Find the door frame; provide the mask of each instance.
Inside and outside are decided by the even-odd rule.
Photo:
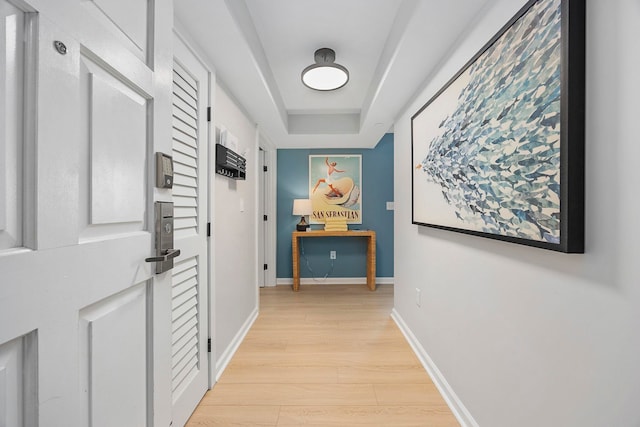
[[[264,185],[257,185],[258,191],[264,191],[263,197],[264,203],[264,212],[269,218],[264,227],[256,227],[257,230],[263,229],[263,234],[256,237],[257,245],[262,245],[263,249],[264,261],[268,266],[265,274],[263,270],[259,271],[257,277],[264,273],[264,279],[265,287],[271,287],[276,286],[276,254],[277,232],[276,222],[277,208],[276,204],[277,196],[277,151],[274,145],[258,128],[258,146],[264,153],[264,161],[268,168],[268,172],[259,171],[264,181]],[[259,206],[258,201],[261,197],[257,194],[256,206]],[[259,289],[260,281],[258,280],[256,285]],[[264,221],[259,216],[258,221]]]
[[[257,152],[258,160],[258,170],[257,174],[258,178],[257,192],[257,207],[258,221],[256,241],[257,243],[257,270],[256,274],[258,287],[262,288],[266,286],[266,282],[267,268],[260,269],[261,264],[267,266],[265,254],[265,244],[266,224],[268,221],[268,216],[266,213],[266,195],[269,192],[265,191],[265,180],[268,169],[264,150],[260,146]],[[261,222],[260,216],[264,216]]]

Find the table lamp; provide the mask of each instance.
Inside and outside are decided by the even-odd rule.
[[[300,215],[301,219],[297,226],[297,231],[305,231],[309,226],[305,219],[305,215],[311,215],[313,211],[312,204],[310,199],[294,199],[293,206],[293,215]]]

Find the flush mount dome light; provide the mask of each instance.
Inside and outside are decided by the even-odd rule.
[[[320,91],[331,91],[342,87],[349,81],[349,72],[344,66],[334,63],[335,59],[335,51],[329,48],[322,48],[315,51],[314,58],[316,63],[309,66],[304,69],[301,76],[303,83],[309,88]]]

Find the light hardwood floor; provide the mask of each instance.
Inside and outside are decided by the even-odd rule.
[[[390,316],[393,305],[393,286],[380,284],[374,293],[362,285],[328,286],[301,286],[301,290],[295,293],[287,286],[261,289],[260,315],[214,389],[207,393],[190,419],[187,426],[366,426],[460,426]]]

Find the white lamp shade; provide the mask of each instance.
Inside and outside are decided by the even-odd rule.
[[[293,206],[293,215],[298,215],[302,216],[307,215],[311,215],[313,211],[312,204],[310,199],[294,199]]]
[[[302,78],[305,85],[313,89],[323,91],[335,90],[343,86],[347,83],[349,76],[345,69],[334,64],[330,64],[326,66],[318,66],[308,69],[303,73]]]

